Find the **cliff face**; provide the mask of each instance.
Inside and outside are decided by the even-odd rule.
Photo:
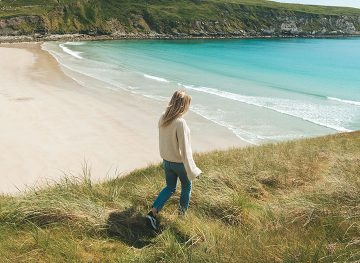
[[[334,16],[325,16],[321,17],[317,16],[314,17],[310,16],[300,16],[298,17],[294,16],[292,17],[280,17],[278,20],[278,27],[274,30],[279,34],[287,34],[300,35],[304,34],[311,35],[325,35],[323,34],[332,35],[352,35],[360,33],[359,27],[360,23],[360,17],[352,17],[342,16],[338,17]]]
[[[28,35],[37,33],[42,34],[46,33],[45,32],[45,25],[43,19],[39,16],[16,16],[18,17],[13,17],[6,19],[0,19],[0,36],[4,36],[8,35],[13,36],[25,34]]]
[[[141,36],[145,37],[164,35],[178,37],[225,37],[278,36],[319,36],[360,35],[360,9],[358,15],[354,12],[350,15],[332,14],[319,14],[280,8],[273,8],[261,6],[230,3],[210,3],[206,1],[191,4],[188,9],[177,6],[169,6],[165,3],[154,5],[139,6],[131,3],[120,3],[116,7],[114,3],[98,1],[87,1],[83,3],[77,2],[65,5],[56,5],[46,13],[25,15],[17,15],[5,18],[0,18],[0,36],[13,36],[28,35],[45,36],[51,34],[72,34],[107,35],[115,37]]]
[[[111,21],[110,25],[119,25],[121,26],[109,27],[111,34],[124,35],[131,33],[138,33],[167,34],[177,36],[263,36],[303,36],[356,35],[360,35],[360,17],[336,16],[322,16],[303,14],[298,14],[289,16],[285,15],[271,18],[263,18],[263,21],[256,21],[250,22],[246,19],[237,19],[233,17],[214,20],[208,20],[204,19],[189,21],[159,21],[156,23],[142,16],[133,17],[127,31],[126,27],[121,25],[116,19]]]

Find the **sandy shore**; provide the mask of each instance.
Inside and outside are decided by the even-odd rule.
[[[59,180],[64,174],[77,176],[81,174],[82,165],[85,161],[91,167],[92,179],[97,181],[124,175],[134,169],[143,167],[161,161],[158,149],[158,134],[157,125],[158,117],[166,105],[147,98],[121,91],[115,91],[98,88],[89,88],[82,86],[66,75],[53,57],[42,49],[39,43],[0,45],[0,120],[1,124],[0,141],[0,193],[15,193],[31,187]],[[198,152],[246,145],[226,129],[218,126],[191,112],[185,116],[192,131],[193,151]]]

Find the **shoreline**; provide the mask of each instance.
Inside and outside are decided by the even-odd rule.
[[[85,161],[91,168],[92,180],[100,181],[125,175],[135,169],[142,168],[161,161],[158,151],[157,124],[158,118],[166,105],[162,102],[155,102],[150,99],[121,90],[113,90],[101,88],[102,83],[89,77],[81,76],[83,85],[68,76],[65,69],[46,51],[41,49],[41,43],[0,44],[2,84],[0,90],[0,117],[3,129],[0,135],[0,143],[7,151],[0,152],[0,167],[4,175],[0,177],[0,194],[14,194],[36,186],[56,182],[65,175],[76,176],[81,173],[81,166]],[[205,152],[249,145],[237,137],[230,131],[213,123],[190,111],[185,117],[192,131],[193,152]],[[206,134],[200,128],[204,128]]]
[[[301,39],[332,39],[355,38],[359,37],[360,39],[360,34],[346,35],[275,35],[277,36],[269,35],[246,36],[242,35],[205,35],[201,36],[191,35],[183,35],[179,36],[175,35],[157,34],[139,34],[113,35],[99,35],[77,34],[64,34],[62,35],[55,34],[51,35],[39,35],[41,36],[33,35],[5,36],[0,36],[0,44],[23,43],[38,43],[50,41],[94,41],[117,40],[180,40],[203,39],[212,39],[216,40],[227,39],[292,39],[296,38]]]

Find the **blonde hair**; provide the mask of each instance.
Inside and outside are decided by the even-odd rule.
[[[179,117],[180,117],[187,112],[190,106],[191,100],[191,96],[185,93],[185,91],[177,90],[179,91],[175,91],[166,109],[165,113],[162,118],[161,126],[165,127],[170,124],[173,120]]]

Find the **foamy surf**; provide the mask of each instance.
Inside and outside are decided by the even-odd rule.
[[[65,44],[59,44],[59,47],[66,53],[78,59],[82,59],[84,58],[79,55],[83,52],[80,52],[74,51],[66,47]]]
[[[360,106],[360,102],[359,101],[345,100],[337,98],[331,97],[327,97],[328,100],[330,100],[339,102],[352,105],[359,106]]]
[[[85,44],[84,42],[77,42],[73,41],[75,42],[66,42],[65,45],[80,46],[81,46]]]
[[[248,132],[244,130],[234,126],[217,118],[213,116],[209,116],[209,113],[203,110],[198,106],[191,106],[191,111],[216,124],[226,128],[232,132],[234,134],[240,139],[250,144],[254,145],[258,145],[260,141],[261,142],[265,139],[261,136],[254,133]]]
[[[170,82],[170,81],[164,78],[154,76],[146,74],[142,75],[146,78],[154,80],[161,82]]]
[[[349,132],[353,131],[337,124],[338,120],[335,114],[339,114],[341,108],[333,109],[333,112],[329,112],[329,108],[325,109],[323,114],[318,114],[319,108],[326,106],[321,106],[303,102],[299,102],[295,100],[288,99],[274,98],[260,97],[248,96],[242,95],[207,87],[196,87],[189,85],[183,85],[179,83],[179,84],[187,89],[205,93],[237,101],[251,105],[266,108],[277,112],[283,114],[298,118],[325,127],[341,132]],[[351,111],[343,113],[345,115]],[[317,116],[319,119],[313,118]],[[333,119],[328,119],[333,116]]]

